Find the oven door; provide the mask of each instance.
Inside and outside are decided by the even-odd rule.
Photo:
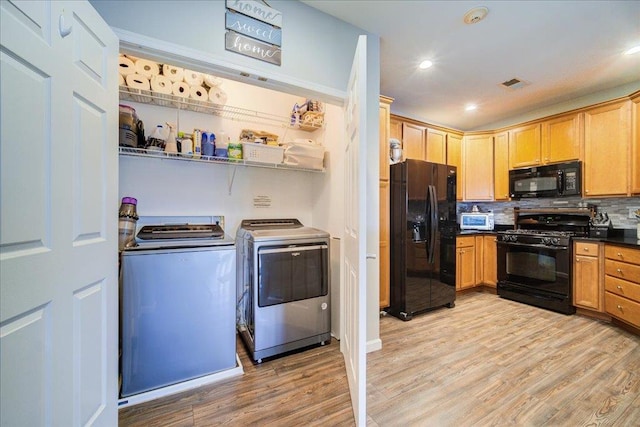
[[[570,263],[571,255],[569,246],[560,246],[556,247],[534,244],[527,244],[498,241],[497,245],[498,253],[498,280],[503,286],[508,285],[519,288],[528,293],[537,294],[541,297],[556,297],[565,298],[571,296],[571,267]]]

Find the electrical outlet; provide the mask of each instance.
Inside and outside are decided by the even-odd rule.
[[[629,209],[629,213],[628,218],[634,219],[636,218],[635,213],[636,211],[640,210],[640,207],[630,207]]]

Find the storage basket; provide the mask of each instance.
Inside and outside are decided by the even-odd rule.
[[[281,164],[283,160],[284,147],[274,146],[264,144],[248,142],[242,142],[243,152],[243,158],[245,161],[275,164]]]

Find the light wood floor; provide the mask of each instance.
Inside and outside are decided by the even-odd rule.
[[[488,293],[470,293],[458,297],[455,309],[443,309],[417,316],[407,323],[389,316],[381,319],[380,330],[383,349],[368,355],[367,413],[369,426],[640,426],[640,337],[606,323],[576,315],[567,316],[509,301]],[[252,365],[241,343],[238,348],[245,371],[244,376],[121,410],[118,418],[121,426],[159,426],[262,425],[295,426],[302,425],[347,426],[354,425],[343,361],[335,339],[331,344]]]

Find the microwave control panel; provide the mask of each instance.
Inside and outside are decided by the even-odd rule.
[[[565,174],[565,191],[569,190],[573,190],[573,191],[577,190],[577,171],[573,170],[574,171],[567,171]]]

